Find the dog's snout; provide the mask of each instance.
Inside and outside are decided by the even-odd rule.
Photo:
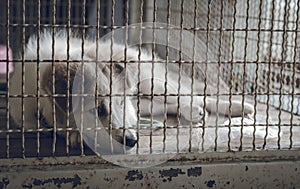
[[[131,147],[131,148],[134,147],[137,142],[136,138],[128,137],[126,137],[126,146]]]
[[[126,130],[125,133],[125,141],[126,145],[125,143],[126,146],[131,148],[134,147],[137,142],[137,138],[136,137],[133,133],[128,130]],[[124,144],[124,140],[123,141],[122,139],[121,144]]]

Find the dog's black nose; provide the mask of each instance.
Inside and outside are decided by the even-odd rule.
[[[134,138],[130,138],[126,137],[126,146],[131,148],[134,147],[137,142],[138,141]]]
[[[137,142],[137,140],[136,136],[131,133],[130,131],[126,130],[125,133],[125,143],[126,143],[125,145],[130,148],[134,147]],[[121,144],[124,144],[124,140],[123,141],[122,139]]]

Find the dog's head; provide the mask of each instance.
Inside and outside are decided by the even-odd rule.
[[[101,152],[110,151],[111,147],[115,152],[125,148],[131,148],[136,145],[137,139],[136,134],[131,128],[135,127],[137,121],[136,112],[129,95],[133,94],[129,80],[125,78],[124,63],[108,62],[100,62],[88,57],[84,57],[85,62],[81,63],[69,62],[57,62],[52,65],[49,65],[43,75],[42,81],[42,85],[48,93],[56,95],[55,99],[55,103],[57,111],[57,118],[65,121],[66,115],[66,110],[70,109],[70,126],[75,127],[75,125],[82,131],[85,142],[97,145]]]

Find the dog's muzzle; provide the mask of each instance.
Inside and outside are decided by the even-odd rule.
[[[131,131],[127,130],[126,129],[124,136],[125,136],[125,140],[124,140],[122,136],[119,141],[117,142],[120,142],[123,146],[125,141],[125,145],[125,146],[130,148],[134,147],[137,142],[137,138],[136,137]]]

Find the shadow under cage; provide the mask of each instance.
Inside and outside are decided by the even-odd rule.
[[[300,2],[296,1],[255,1],[251,0],[205,1],[170,0],[130,1],[121,0],[103,1],[99,0],[69,1],[56,0],[48,1],[7,1],[1,2],[0,63],[1,92],[0,97],[0,166],[4,171],[1,186],[17,186],[22,182],[22,187],[51,186],[93,187],[100,183],[110,187],[127,183],[129,187],[140,186],[164,186],[167,182],[172,185],[181,179],[188,181],[183,187],[199,186],[208,187],[258,186],[291,187],[299,186],[298,178],[300,137],[299,112],[299,65],[298,30]],[[58,184],[54,180],[56,172],[48,168],[49,164],[60,170],[62,165],[69,167],[56,179],[66,176],[70,179]],[[245,166],[250,176],[242,182],[224,171],[240,172]],[[25,167],[26,181],[13,171],[19,166]],[[30,176],[35,166],[42,166],[40,175]],[[97,170],[96,175],[103,179],[99,181],[89,174],[91,170]],[[5,182],[17,176],[18,183]],[[209,171],[211,165],[219,165]],[[285,175],[273,174],[279,171]],[[90,170],[82,170],[78,165]]]

